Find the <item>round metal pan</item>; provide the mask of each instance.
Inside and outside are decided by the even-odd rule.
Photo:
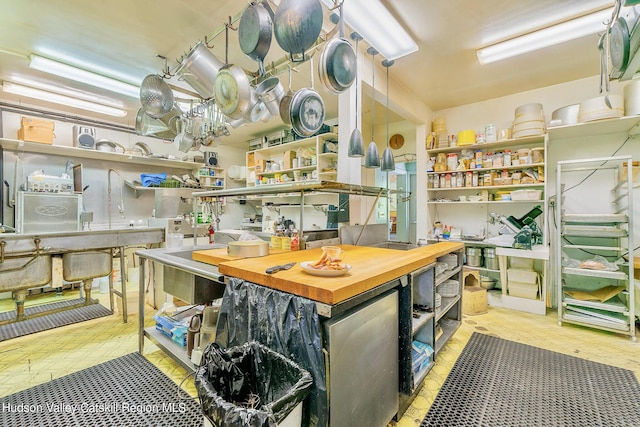
[[[274,16],[273,25],[274,34],[277,42],[282,49],[290,54],[292,62],[301,62],[305,61],[305,53],[317,40],[322,28],[323,20],[323,14],[322,7],[319,0],[283,0],[280,4]]]
[[[229,65],[222,68],[219,72],[215,81],[214,90],[216,103],[222,112],[231,119],[239,119],[244,117],[252,106],[252,95],[251,86],[248,77],[240,67],[233,65]]]
[[[344,92],[352,85],[355,80],[357,69],[357,65],[355,53],[351,45],[344,37],[344,24],[342,8],[342,2],[339,6],[340,15],[339,22],[339,37],[329,40],[325,45],[320,57],[318,65],[318,72],[322,83],[327,90],[331,93],[338,94]]]
[[[261,240],[252,240],[248,241],[236,241],[228,243],[227,251],[228,255],[244,258],[259,257],[269,255],[269,242]]]
[[[271,44],[273,23],[270,15],[267,9],[261,4],[253,2],[250,5],[243,13],[240,20],[238,31],[239,42],[241,50],[250,58],[258,62],[260,76],[265,75],[264,60],[269,50]]]

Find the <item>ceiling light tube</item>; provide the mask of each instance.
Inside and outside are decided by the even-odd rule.
[[[38,55],[32,54],[30,57],[30,63],[28,67],[41,71],[83,83],[128,96],[134,98],[139,98],[139,87],[134,85],[117,80],[56,61]]]
[[[127,111],[99,104],[75,98],[21,85],[5,81],[1,86],[4,92],[50,102],[80,109],[104,114],[116,117],[126,117]]]
[[[19,75],[12,75],[9,79],[14,83],[20,84],[25,86],[72,97],[121,109],[126,107],[123,102],[99,96],[95,94],[79,91],[53,84],[41,82],[26,78]]]
[[[388,60],[394,60],[414,52],[418,50],[418,46],[408,33],[389,11],[385,7],[380,0],[348,0],[343,6],[344,20],[351,28],[357,32],[373,47]],[[330,8],[335,7],[334,0],[321,0]]]
[[[477,56],[479,61],[482,65],[502,60],[537,50],[554,45],[559,44],[605,30],[605,22],[611,17],[611,10],[603,10],[555,25],[498,43],[477,50]]]

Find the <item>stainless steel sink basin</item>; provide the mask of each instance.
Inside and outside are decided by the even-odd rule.
[[[43,255],[39,256],[14,258],[6,258],[0,265],[0,292],[11,291],[15,291],[45,285],[51,281],[52,271],[52,261],[50,255]]]
[[[112,259],[110,251],[85,251],[81,252],[73,252],[63,254],[63,276],[65,280],[71,282],[87,280],[106,276],[110,274],[112,270]]]
[[[68,282],[82,281],[85,295],[85,304],[87,305],[99,302],[91,298],[92,282],[93,278],[103,277],[111,274],[112,268],[112,256],[110,251],[83,251],[81,252],[72,252],[63,254],[62,258],[63,270],[63,278]]]

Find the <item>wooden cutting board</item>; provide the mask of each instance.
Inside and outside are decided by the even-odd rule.
[[[219,272],[230,277],[237,277],[248,281],[331,305],[338,303],[367,291],[387,282],[407,274],[431,263],[438,257],[463,248],[463,243],[444,242],[406,251],[359,246],[339,245],[345,252],[344,262],[352,267],[345,275],[336,277],[322,277],[309,274],[300,267],[301,262],[319,260],[322,253],[321,248],[298,251],[288,251],[263,257],[240,259],[221,262],[218,266]],[[293,268],[272,274],[266,274],[265,270],[270,267],[285,264],[290,262],[297,262]]]
[[[192,252],[192,260],[198,261],[218,266],[222,262],[243,259],[239,257],[235,256],[228,255],[226,246],[225,248],[220,248],[195,251]],[[281,249],[273,249],[269,248],[269,254],[275,254],[285,252]]]

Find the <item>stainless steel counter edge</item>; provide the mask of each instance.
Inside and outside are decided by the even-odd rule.
[[[206,278],[222,282],[225,276],[219,273],[217,266],[193,260],[191,256],[192,251],[220,248],[226,247],[226,245],[215,245],[197,246],[186,246],[178,248],[164,248],[139,250],[134,253],[140,257],[148,259]]]
[[[120,247],[142,244],[160,243],[164,241],[165,228],[159,227],[158,228],[94,230],[71,232],[63,232],[20,234],[6,233],[0,234],[0,242],[5,242],[5,254],[22,253],[32,253],[36,248],[35,240],[39,240],[39,246],[42,251],[47,253],[58,252]]]

